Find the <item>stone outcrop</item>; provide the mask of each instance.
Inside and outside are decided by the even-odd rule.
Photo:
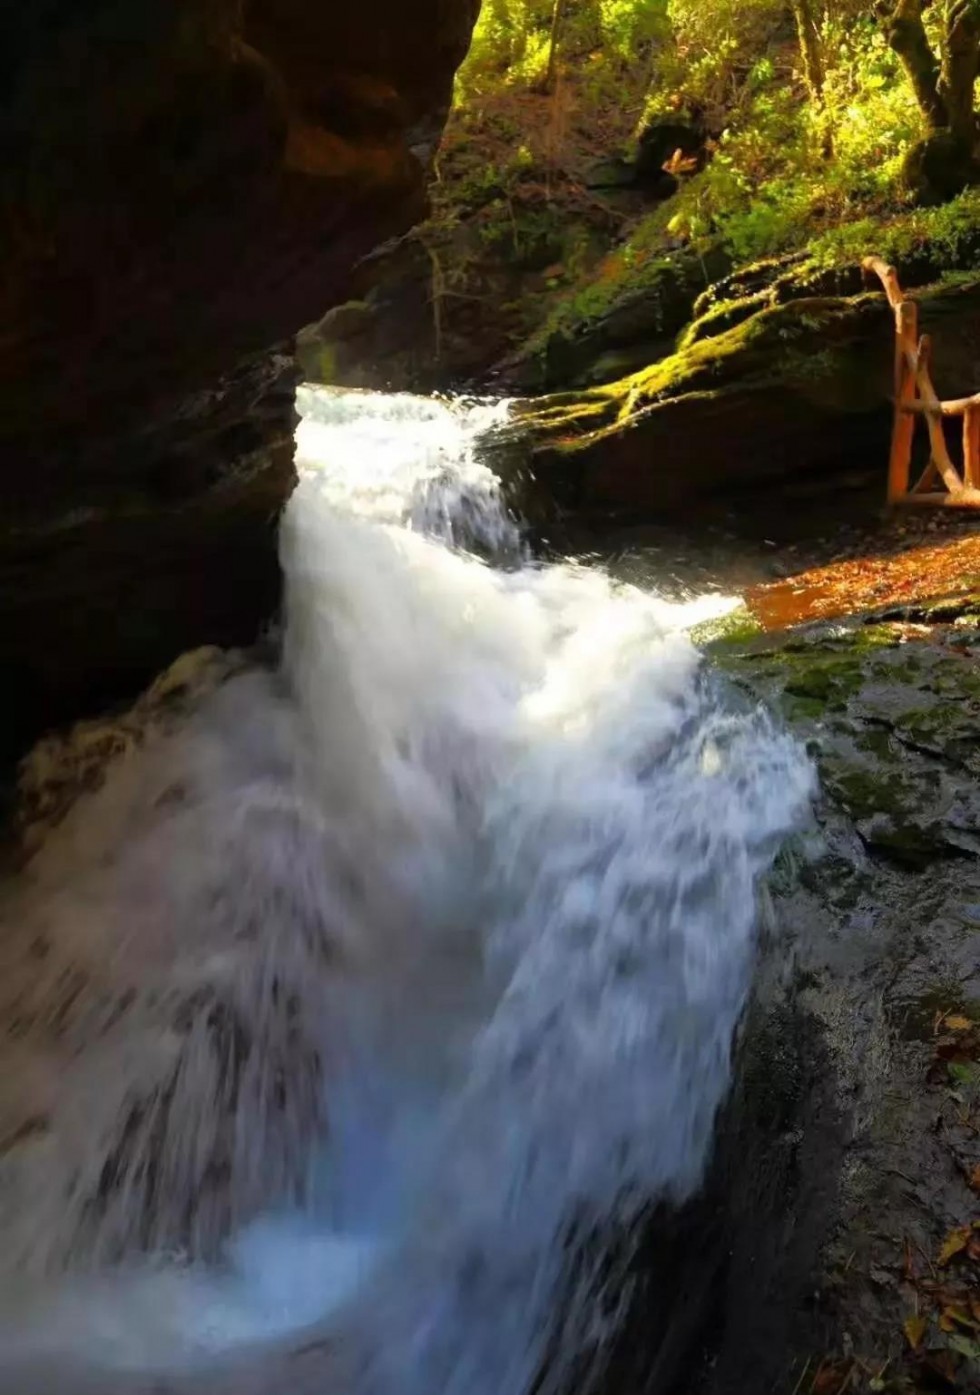
[[[0,177],[0,416],[4,473],[0,568],[5,585],[0,661],[16,709],[6,734],[16,749],[40,729],[138,687],[182,650],[201,642],[233,643],[248,636],[276,602],[272,520],[291,483],[284,448],[291,428],[289,365],[268,350],[346,295],[353,262],[387,237],[408,227],[424,207],[426,167],[447,110],[454,72],[467,47],[478,0],[365,0],[349,7],[298,0],[154,0],[130,6],[106,0],[39,0],[10,16],[5,31],[0,112],[5,154]]]
[[[828,474],[859,459],[885,464],[891,419],[893,321],[883,295],[867,293],[849,297],[811,296],[752,311],[745,320],[696,341],[648,369],[604,386],[525,401],[517,411],[532,443],[532,469],[540,485],[566,507],[603,510],[626,508],[635,516],[656,516],[681,508],[695,493],[769,484],[806,472]],[[980,282],[974,278],[919,291],[923,329],[933,334],[935,377],[945,397],[974,392],[980,379]]]

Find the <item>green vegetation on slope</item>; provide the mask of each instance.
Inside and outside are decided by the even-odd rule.
[[[812,271],[855,264],[869,249],[897,258],[920,283],[919,262],[937,274],[971,265],[980,239],[980,196],[972,192],[973,148],[963,157],[963,130],[977,132],[971,97],[980,53],[980,7],[971,0],[889,0],[874,7],[846,0],[485,0],[471,52],[458,77],[454,110],[438,160],[432,216],[420,232],[432,264],[432,309],[450,362],[454,346],[483,338],[497,358],[545,365],[535,386],[610,378],[639,365],[621,347],[639,345],[646,362],[670,353],[701,292],[728,272],[763,259],[801,258]],[[578,353],[568,347],[598,327],[598,336]],[[725,328],[754,309],[749,304],[724,323]]]

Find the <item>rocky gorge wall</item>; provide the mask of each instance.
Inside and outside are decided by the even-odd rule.
[[[228,644],[249,639],[274,608],[279,587],[272,523],[291,486],[292,349],[274,349],[345,293],[347,276],[359,256],[415,220],[424,206],[426,170],[448,108],[454,73],[466,50],[480,0],[365,0],[353,7],[297,0],[37,0],[6,19],[0,109],[4,156],[0,177],[0,432],[3,448],[3,519],[0,531],[0,666],[13,701],[3,740],[9,757],[42,729],[133,692],[179,652],[201,642]]]

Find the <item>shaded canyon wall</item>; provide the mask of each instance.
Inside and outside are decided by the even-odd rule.
[[[441,131],[456,69],[466,50],[480,0],[361,0],[351,5],[299,0],[36,0],[7,16],[0,54],[0,106],[5,158],[0,166],[0,438],[4,510],[0,527],[0,668],[14,703],[4,735],[8,758],[41,729],[129,694],[189,645],[248,641],[277,602],[274,515],[291,486],[292,352],[274,347],[345,294],[350,268],[371,247],[409,226],[424,209],[426,164]]]

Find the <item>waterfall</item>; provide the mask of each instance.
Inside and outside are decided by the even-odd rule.
[[[0,1011],[6,1030],[0,1092],[0,1391],[34,1390],[24,1371],[61,1371],[51,1390],[126,1389],[139,1371],[181,1380],[258,1343],[269,1370],[295,1346],[326,1352],[309,1389],[363,1395],[523,1395],[537,1382],[556,1390],[573,1364],[600,1353],[616,1329],[617,1303],[596,1236],[633,1234],[655,1201],[681,1202],[699,1188],[731,1072],[732,1041],[752,981],[757,882],[808,806],[812,776],[806,757],[760,710],[745,710],[706,667],[686,632],[720,605],[715,597],[672,604],[580,564],[536,565],[479,449],[506,420],[506,405],[301,389],[297,488],[280,526],[286,601],[278,671],[204,654],[158,685],[126,732],[80,730],[58,752],[80,790],[0,905]],[[247,1390],[299,1390],[276,1377]]]

